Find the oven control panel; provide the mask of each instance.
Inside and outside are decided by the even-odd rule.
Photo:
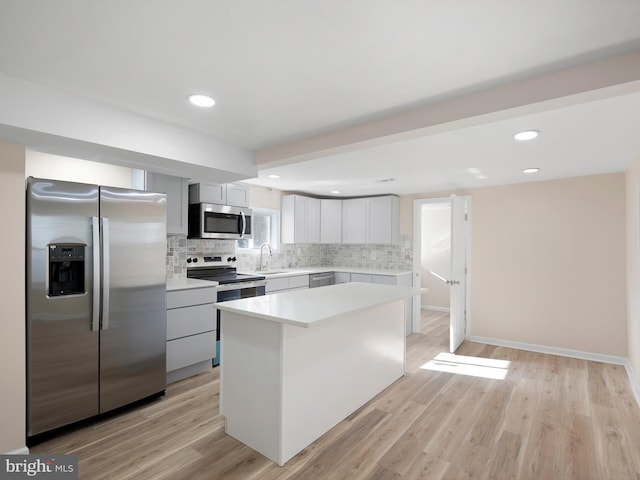
[[[209,256],[205,255],[206,256],[199,256],[187,257],[187,262],[188,266],[201,266],[205,265],[209,266],[216,265],[233,265],[237,261],[237,257],[233,256],[213,255]]]

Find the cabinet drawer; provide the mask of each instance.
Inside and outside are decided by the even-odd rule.
[[[169,341],[167,343],[166,359],[167,371],[168,372],[204,361],[215,357],[216,343],[216,331],[201,334]]]
[[[396,277],[395,276],[385,275],[372,275],[371,278],[371,283],[377,284],[381,284],[396,285],[397,281]]]
[[[289,278],[283,277],[285,278],[277,278],[267,279],[266,287],[265,290],[267,293],[276,291],[285,290],[289,288]]]
[[[171,291],[167,292],[167,309],[169,309],[216,302],[217,300],[217,291],[215,287],[207,287],[201,288]]]
[[[210,331],[216,329],[216,310],[212,304],[206,304],[181,308],[171,309],[167,311],[167,340],[171,340]]]
[[[299,276],[289,277],[289,288],[292,289],[294,288],[309,287],[309,275],[301,275],[303,276]]]

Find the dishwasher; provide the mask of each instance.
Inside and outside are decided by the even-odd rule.
[[[331,285],[335,284],[335,277],[334,272],[327,272],[325,273],[311,274],[309,278],[309,288],[313,288]]]

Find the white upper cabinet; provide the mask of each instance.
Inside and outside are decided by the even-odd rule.
[[[343,200],[342,243],[350,243],[389,244],[397,243],[399,239],[399,197],[388,195],[390,196],[371,197]]]
[[[342,205],[343,201],[338,199],[322,199],[320,202],[320,243],[342,243]]]
[[[299,195],[287,195],[282,197],[281,210],[281,239],[282,243],[320,243],[320,200]]]
[[[189,187],[189,204],[201,203],[226,204],[226,184],[216,183],[207,183],[202,182],[198,183],[192,184]]]
[[[249,207],[249,186],[247,185],[228,183],[226,186],[226,204],[228,205],[242,207]]]
[[[199,182],[189,186],[189,203],[206,203],[244,207],[249,207],[249,185],[244,185],[228,183]]]
[[[367,228],[366,243],[385,244],[393,244],[398,242],[399,238],[399,198],[396,196],[367,197],[367,217],[368,223]]]
[[[307,219],[306,223],[307,231],[307,243],[320,243],[321,235],[321,206],[320,199],[312,198],[306,198],[306,215]]]
[[[366,239],[367,213],[367,198],[350,199],[343,200],[342,209],[342,243],[365,243]]]
[[[150,172],[146,172],[145,190],[167,194],[166,206],[167,210],[167,234],[187,234],[188,226],[188,180],[184,178],[166,175]]]
[[[399,197],[391,195],[340,200],[336,199],[318,199],[297,195],[287,195],[282,197],[282,227],[281,235],[283,243],[306,243],[393,244],[399,241]]]

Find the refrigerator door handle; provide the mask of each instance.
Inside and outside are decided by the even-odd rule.
[[[109,298],[110,276],[110,248],[109,244],[110,240],[109,235],[109,219],[105,217],[101,217],[102,229],[102,301],[101,330],[107,330],[109,322]]]
[[[100,225],[98,217],[92,217],[92,234],[93,256],[92,274],[93,278],[92,318],[91,327],[91,331],[96,331],[99,329],[100,313],[100,294],[101,290],[100,271],[100,260],[101,256],[100,249]]]

